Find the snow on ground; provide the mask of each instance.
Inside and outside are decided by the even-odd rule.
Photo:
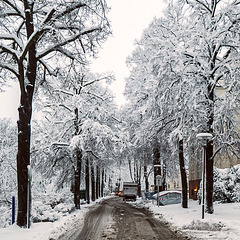
[[[61,217],[59,221],[51,222],[33,223],[30,229],[24,229],[20,228],[15,224],[9,227],[0,229],[0,240],[57,240],[61,236],[67,232],[72,230],[76,231],[77,227],[81,227],[83,226],[85,214],[89,211],[90,208],[97,204],[105,198],[96,201],[90,204],[81,205],[81,210],[77,210],[65,216]]]
[[[145,202],[140,199],[138,199],[136,203],[130,203],[142,207],[146,207],[155,214],[155,218],[163,217],[166,221],[170,222],[174,229],[183,231],[194,237],[194,239],[238,240],[240,235],[240,203],[222,204],[214,204],[214,214],[205,214],[205,219],[201,219],[201,205],[199,205],[197,201],[189,200],[189,208],[183,209],[180,204],[169,205],[157,207],[156,202],[151,201]],[[34,223],[30,229],[21,229],[15,225],[5,228],[0,229],[0,240],[54,240],[71,229],[76,229],[76,225],[83,225],[84,217],[91,207],[103,199],[89,205],[82,205],[81,209],[70,214],[53,223]]]
[[[187,209],[183,209],[180,204],[161,206],[157,207],[156,202],[143,203],[139,198],[137,205],[142,206],[148,207],[150,211],[154,213],[156,218],[163,217],[166,221],[170,222],[175,230],[180,230],[197,239],[232,240],[240,240],[240,203],[218,204],[214,204],[214,214],[209,214],[205,213],[203,220],[202,218],[201,205],[199,205],[198,201],[189,200],[189,205]]]

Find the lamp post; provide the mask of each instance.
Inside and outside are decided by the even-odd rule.
[[[30,212],[31,208],[30,210],[31,194],[31,189],[32,173],[31,166],[29,165],[27,165],[28,180],[27,191],[27,228],[30,228]]]
[[[203,143],[202,143],[204,151],[203,153],[202,168],[202,196],[201,200],[202,212],[202,219],[204,219],[204,213],[205,197],[205,178],[206,162],[206,151],[207,141],[213,137],[212,134],[208,133],[200,133],[195,136],[199,139],[202,140]]]

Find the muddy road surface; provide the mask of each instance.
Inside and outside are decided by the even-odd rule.
[[[98,205],[92,210],[88,213],[85,219],[84,226],[73,234],[67,239],[72,240],[154,240],[176,240],[191,239],[188,237],[183,235],[182,233],[171,230],[168,224],[162,219],[157,220],[148,210],[141,208],[137,208],[130,204],[126,203],[121,199],[123,198],[113,197],[102,202]]]

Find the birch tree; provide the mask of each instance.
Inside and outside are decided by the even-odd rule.
[[[13,78],[18,80],[20,89],[20,100],[18,128],[18,145],[17,162],[18,184],[18,211],[17,224],[22,227],[26,226],[27,202],[27,167],[30,163],[30,146],[31,124],[32,108],[33,96],[38,84],[45,81],[48,75],[57,76],[58,69],[66,68],[70,61],[84,62],[84,53],[94,53],[98,44],[108,35],[108,23],[105,15],[107,8],[106,4],[104,0],[92,1],[64,1],[60,0],[54,1],[50,0],[42,1],[22,0],[24,1],[12,0],[3,0],[0,4],[1,9],[0,16],[0,58],[1,76],[6,79]]]

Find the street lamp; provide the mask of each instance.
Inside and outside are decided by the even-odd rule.
[[[204,141],[201,141],[204,143],[202,143],[204,150],[203,156],[202,171],[202,196],[201,200],[202,212],[202,219],[204,219],[204,209],[205,193],[205,177],[206,161],[206,151],[207,141],[213,137],[212,134],[208,133],[200,133],[196,135],[197,138]]]

